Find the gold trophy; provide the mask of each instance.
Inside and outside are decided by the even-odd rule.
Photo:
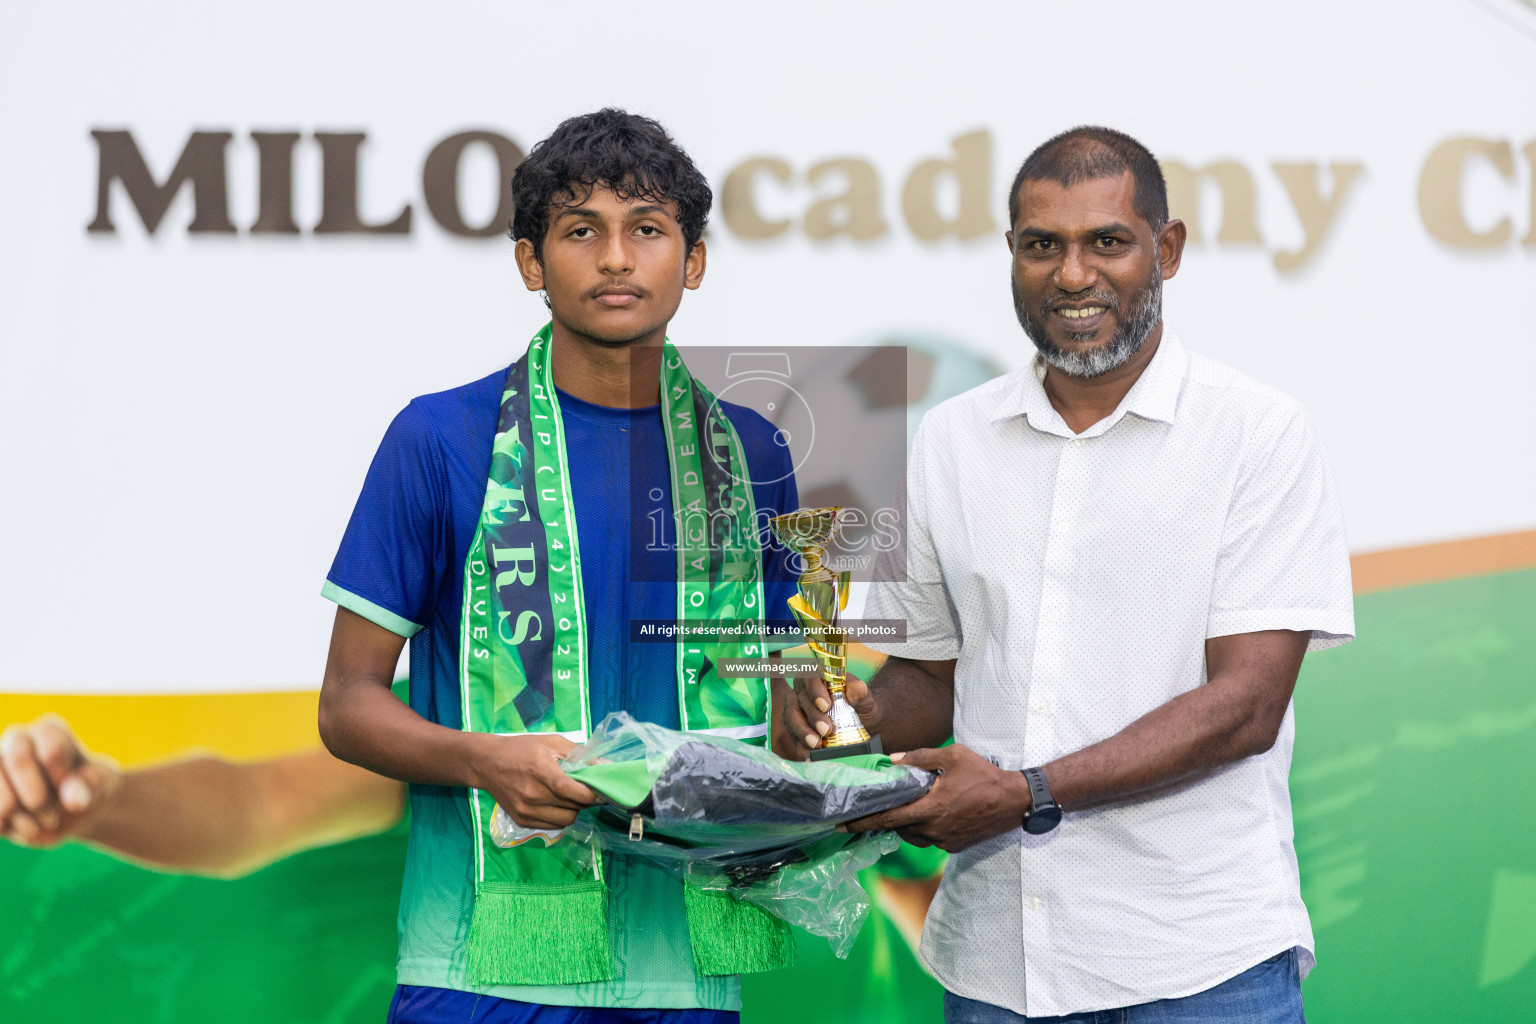
[[[836,529],[841,506],[800,510],[770,519],[770,528],[780,543],[800,555],[805,567],[797,582],[798,593],[787,602],[803,631],[809,648],[822,664],[822,677],[830,694],[831,708],[828,715],[833,725],[820,746],[810,752],[810,759],[817,760],[883,752],[878,737],[872,738],[844,696],[848,634],[837,625],[841,613],[847,602],[851,572],[834,573],[823,565],[822,559]]]

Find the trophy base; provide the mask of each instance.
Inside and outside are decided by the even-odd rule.
[[[833,747],[820,747],[809,751],[809,761],[819,761],[868,754],[883,754],[884,750],[878,735],[872,735],[869,740],[860,743],[841,745]]]

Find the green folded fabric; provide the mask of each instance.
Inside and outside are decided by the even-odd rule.
[[[870,903],[855,874],[897,844],[894,835],[839,833],[838,824],[915,801],[930,789],[935,776],[874,753],[814,762],[789,762],[761,747],[729,737],[672,731],[619,713],[600,722],[591,739],[568,755],[564,770],[602,796],[604,803],[582,813],[560,842],[588,843],[610,854],[645,857],[669,867],[688,883],[690,921],[706,932],[740,931],[749,905],[831,939],[834,949],[845,955]],[[710,901],[709,895],[738,900],[740,907]]]

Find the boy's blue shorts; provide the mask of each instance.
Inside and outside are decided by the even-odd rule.
[[[521,1002],[447,989],[403,985],[397,987],[389,1010],[388,1024],[739,1024],[739,1012],[702,1009],[637,1009],[555,1006]]]

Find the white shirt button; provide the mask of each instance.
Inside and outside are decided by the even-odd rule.
[[[1037,911],[1043,909],[1043,900],[1037,896],[1031,896],[1029,902],[1030,909]]]
[[[1061,613],[1059,608],[1055,607],[1051,607],[1047,613],[1047,620],[1052,623],[1060,622],[1061,617]]]
[[[1072,443],[1077,447],[1083,446],[1086,440],[1082,438],[1074,438]]]

